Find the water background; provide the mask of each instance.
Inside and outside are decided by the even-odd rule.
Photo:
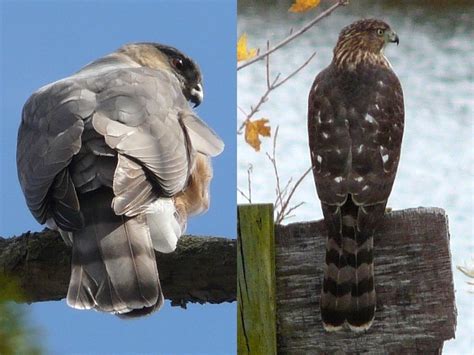
[[[254,118],[268,118],[273,129],[280,127],[277,143],[277,155],[280,177],[284,185],[289,178],[298,179],[310,165],[306,123],[307,96],[315,75],[329,64],[338,34],[342,27],[360,18],[376,17],[385,20],[400,36],[400,46],[390,45],[385,52],[402,84],[405,100],[405,131],[400,165],[388,206],[397,209],[434,206],[444,208],[449,216],[453,265],[474,265],[473,221],[474,147],[474,88],[473,79],[474,27],[472,15],[474,7],[470,2],[461,1],[435,5],[429,2],[353,1],[350,6],[338,9],[331,15],[295,41],[271,57],[272,76],[281,73],[284,77],[301,64],[316,50],[318,55],[297,76],[271,94],[269,100]],[[292,27],[297,30],[314,17],[316,13],[294,14],[288,12],[289,2],[282,2],[256,6],[253,2],[241,1],[239,5],[238,34],[247,32],[249,45],[264,50],[267,38],[274,44],[286,37]],[[261,153],[257,153],[238,136],[238,188],[247,192],[247,167],[252,164],[252,202],[275,202],[275,181],[271,164],[264,153],[272,150],[272,140],[264,140]],[[465,276],[454,268],[454,275],[458,316],[456,339],[445,343],[444,354],[473,354],[474,296]],[[238,106],[248,113],[250,105],[255,105],[265,90],[265,67],[262,61],[238,72]],[[322,215],[312,176],[308,175],[294,195],[293,204],[305,202],[286,223],[320,219]],[[238,110],[238,127],[245,116]],[[319,12],[331,3],[323,1]],[[243,204],[246,200],[238,193],[238,201]]]

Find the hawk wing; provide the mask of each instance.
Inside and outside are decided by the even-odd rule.
[[[106,144],[120,155],[114,178],[114,208],[117,214],[133,215],[147,208],[149,198],[153,199],[152,186],[144,186],[138,182],[148,182],[147,175],[157,182],[153,188],[158,188],[162,197],[172,197],[184,189],[192,169],[196,152],[211,156],[219,155],[223,148],[223,143],[211,129],[191,111],[176,80],[167,73],[146,68],[113,71],[110,76],[111,81],[107,86],[113,88],[101,94],[100,101],[96,111],[92,118],[92,125],[96,131],[104,137]],[[137,188],[129,189],[130,185]]]
[[[83,223],[79,208],[78,199],[67,167],[71,163],[72,159],[81,149],[81,136],[84,130],[84,119],[92,114],[96,105],[96,96],[90,91],[85,89],[75,82],[61,82],[55,85],[43,88],[31,96],[23,108],[21,125],[18,136],[17,153],[17,164],[19,180],[29,208],[33,215],[39,223],[44,224],[48,218],[53,218],[66,230],[73,230],[83,228]]]
[[[375,311],[375,296],[373,274],[373,233],[383,214],[393,184],[400,155],[404,115],[402,89],[396,76],[391,69],[381,68],[339,73],[330,66],[316,77],[310,93],[308,107],[308,124],[309,140],[314,177],[328,232],[325,273],[321,303],[323,322],[327,330],[338,330],[346,320],[354,330],[363,330],[370,326]]]
[[[17,160],[19,178],[29,208],[40,223],[50,222],[71,240],[73,248],[71,278],[67,297],[69,306],[82,309],[94,308],[128,316],[138,316],[158,309],[163,301],[153,248],[166,252],[173,251],[186,223],[177,218],[172,197],[184,190],[193,171],[196,153],[214,157],[222,151],[223,144],[219,137],[191,111],[177,79],[170,72],[142,67],[109,55],[89,65],[75,75],[46,86],[34,93],[25,105],[18,137]]]
[[[151,177],[155,181],[154,188],[159,188],[162,196],[173,196],[183,189],[189,176],[195,151],[211,156],[219,155],[223,148],[223,143],[211,129],[190,110],[176,79],[166,72],[143,67],[125,68],[107,63],[110,69],[106,70],[102,64],[94,72],[89,66],[85,72],[46,86],[31,96],[24,107],[22,121],[19,132],[17,152],[17,163],[20,182],[29,207],[40,224],[53,216],[64,230],[80,229],[82,225],[74,185],[71,180],[71,170],[80,171],[75,178],[80,188],[99,176],[116,176],[113,180],[117,200],[121,200],[117,213],[125,213],[131,210],[137,211],[137,206],[150,197],[136,196],[141,191],[142,195],[151,194],[152,187],[147,178]],[[85,168],[70,167],[72,160],[82,149],[96,156],[94,162],[104,156],[120,155],[117,167],[108,166],[111,171],[103,172],[98,165],[92,169],[90,164]],[[136,186],[141,184],[144,190],[137,189],[125,196],[124,186]],[[105,137],[105,146],[98,135]],[[87,136],[82,137],[85,125]]]
[[[381,69],[367,74],[366,79],[355,76],[338,76],[331,68],[327,68],[316,77],[310,93],[308,107],[308,127],[311,156],[318,195],[323,202],[330,205],[341,205],[349,193],[354,195],[358,204],[369,205],[386,201],[390,193],[398,165],[404,122],[404,114],[403,93],[398,79],[393,71]]]

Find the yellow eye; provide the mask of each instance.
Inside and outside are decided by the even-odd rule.
[[[382,29],[377,29],[377,34],[378,36],[382,36],[384,34],[384,30]]]

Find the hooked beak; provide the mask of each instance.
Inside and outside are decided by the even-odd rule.
[[[190,100],[194,105],[194,107],[196,107],[200,105],[203,99],[203,89],[201,84],[199,82],[190,92]]]
[[[399,38],[396,32],[395,32],[391,30],[387,32],[387,38],[388,42],[395,43],[396,43],[398,47],[399,43]]]

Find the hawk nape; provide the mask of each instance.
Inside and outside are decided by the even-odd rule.
[[[344,28],[340,33],[331,64],[317,76],[310,91],[308,105],[308,123],[309,141],[314,178],[321,203],[328,234],[326,246],[326,260],[320,306],[324,328],[328,331],[340,330],[346,324],[354,331],[368,330],[375,316],[376,298],[374,284],[373,241],[374,232],[383,218],[388,198],[392,188],[399,160],[404,121],[404,109],[402,88],[383,51],[386,44],[399,41],[397,34],[383,21],[372,19],[358,21]]]
[[[67,302],[72,308],[93,309],[126,317],[142,316],[160,308],[163,299],[154,250],[172,252],[185,229],[188,216],[206,211],[209,201],[208,189],[212,174],[209,156],[217,156],[223,149],[223,142],[192,110],[188,102],[199,104],[203,97],[200,69],[195,62],[175,48],[155,43],[137,43],[124,46],[115,52],[93,62],[71,76],[42,87],[31,96],[24,106],[17,144],[17,164],[19,179],[28,206],[37,221],[59,231],[66,243],[72,245],[72,263]]]

